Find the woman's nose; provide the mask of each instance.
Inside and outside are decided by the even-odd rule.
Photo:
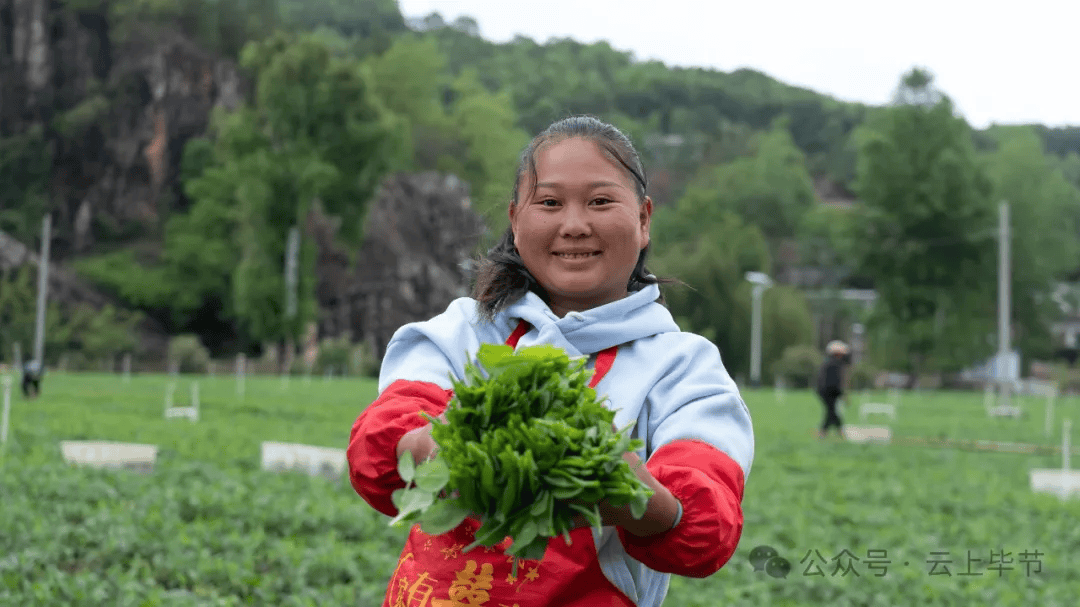
[[[562,215],[562,220],[561,231],[564,236],[574,236],[587,235],[591,230],[590,222],[587,211],[583,205],[571,204],[564,207]]]

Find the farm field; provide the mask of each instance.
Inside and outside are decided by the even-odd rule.
[[[53,374],[46,377],[41,398],[30,402],[13,393],[10,437],[0,460],[0,605],[130,606],[303,605],[379,606],[406,532],[391,528],[353,492],[347,481],[259,471],[259,443],[268,440],[344,448],[354,418],[377,393],[373,379],[292,379],[285,388],[278,378],[248,377],[244,397],[238,396],[233,377],[180,377],[174,404],[186,405],[189,381],[200,381],[201,421],[162,418],[167,376],[134,376],[129,384],[112,374]],[[1075,606],[1080,595],[1080,503],[1029,491],[1029,469],[1060,467],[1060,420],[1068,416],[1080,427],[1080,398],[1058,398],[1053,436],[1044,437],[1044,398],[1025,397],[1023,419],[990,419],[983,409],[982,393],[903,392],[892,427],[895,445],[854,444],[815,438],[821,408],[810,392],[789,392],[779,401],[771,389],[743,393],[754,417],[757,452],[744,499],[745,527],[738,551],[723,571],[707,579],[674,578],[666,605],[690,607],[721,605],[996,605]],[[97,439],[156,444],[159,448],[156,470],[149,474],[76,468],[63,464],[57,443],[70,439]],[[1035,454],[932,446],[945,440],[1032,442],[1048,447]],[[857,424],[857,404],[864,399],[886,402],[883,393],[852,396],[844,421]],[[763,571],[751,551],[762,545],[778,556]]]

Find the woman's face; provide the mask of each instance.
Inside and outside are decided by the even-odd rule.
[[[528,174],[519,185],[519,202],[510,207],[510,223],[517,249],[526,267],[550,296],[549,306],[560,318],[569,310],[583,311],[627,296],[627,285],[642,249],[648,244],[652,204],[649,198],[639,202],[631,175],[602,152],[595,143],[581,138],[572,138],[542,147],[536,156],[536,184]]]

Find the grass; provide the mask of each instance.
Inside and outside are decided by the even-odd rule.
[[[0,605],[379,605],[405,536],[356,496],[347,482],[259,471],[259,444],[266,440],[344,448],[353,420],[377,394],[374,380],[292,378],[286,387],[277,378],[249,377],[241,398],[232,377],[200,377],[201,421],[162,419],[166,376],[134,376],[129,384],[112,374],[52,374],[45,379],[42,397],[31,402],[13,394],[10,436],[0,470]],[[719,605],[1073,605],[1080,582],[1080,502],[1029,491],[1029,469],[1060,467],[1060,419],[1080,420],[1080,399],[1059,398],[1053,436],[1044,437],[1044,399],[1025,397],[1022,419],[988,418],[981,393],[903,392],[892,427],[893,445],[854,444],[814,437],[822,409],[809,392],[788,392],[781,402],[770,389],[744,393],[754,418],[757,452],[743,502],[745,526],[738,551],[720,573],[703,580],[674,577],[666,605],[689,607]],[[158,444],[158,464],[151,475],[75,468],[62,464],[57,443],[67,439],[98,439]],[[945,439],[1025,442],[1047,447],[1034,454],[934,446]],[[886,402],[884,393],[853,396],[844,420],[854,424],[859,401]],[[770,546],[778,557],[757,571],[750,553],[757,546]],[[189,377],[179,378],[175,405],[187,405]],[[907,436],[929,439],[923,444],[902,440]],[[871,567],[866,557],[884,561]]]

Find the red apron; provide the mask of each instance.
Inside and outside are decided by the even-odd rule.
[[[607,579],[600,568],[591,528],[583,527],[571,531],[572,544],[568,545],[562,537],[552,538],[541,561],[518,559],[517,574],[513,575],[513,558],[503,553],[513,541],[509,538],[492,548],[479,547],[466,554],[461,553],[462,548],[472,543],[480,521],[470,516],[455,530],[438,536],[423,533],[418,524],[412,528],[390,582],[383,607],[459,607],[485,605],[491,607],[632,607],[633,603]],[[617,350],[616,346],[598,353],[589,387],[595,387],[612,366]],[[505,342],[515,348],[519,340],[530,328],[523,319]]]

